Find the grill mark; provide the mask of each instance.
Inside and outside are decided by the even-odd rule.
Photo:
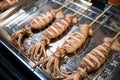
[[[107,52],[107,50],[101,45],[98,46],[104,51]]]
[[[108,43],[104,43],[103,45],[105,49],[108,49],[109,48],[109,44]]]
[[[54,34],[49,29],[46,29],[44,32],[46,33],[47,31],[48,35],[51,35],[51,37],[54,37]],[[47,34],[46,34],[47,35]]]
[[[70,44],[68,44],[70,43],[66,40],[63,45],[63,48],[68,47],[70,47],[75,48]]]
[[[44,23],[47,23],[47,20],[45,16],[44,15],[44,14],[39,15],[43,18],[40,19],[44,21]]]
[[[67,20],[63,19],[62,18],[61,23],[67,26],[69,26],[69,22]]]
[[[65,26],[69,26],[69,25],[71,22],[70,18],[64,18],[64,22],[65,21],[69,24],[67,25]]]
[[[58,22],[56,22],[55,25],[59,27],[62,31],[64,30],[64,26]]]
[[[52,29],[52,31],[53,31],[58,35],[60,31],[54,26],[52,25],[51,24],[50,29]]]
[[[42,16],[38,16],[37,18],[37,20],[38,18],[41,25],[41,22],[44,27],[45,23],[43,19],[42,20],[43,17]]]
[[[93,51],[97,52],[95,53],[101,56],[103,58],[105,58],[105,56],[102,52],[97,49],[93,49]]]
[[[79,35],[75,33],[74,35],[75,35],[79,40],[83,38]]]
[[[81,41],[80,40],[80,39],[77,38],[79,37],[71,36],[72,40],[73,39],[77,42]]]
[[[64,26],[65,31],[69,26],[70,23],[67,18],[62,19],[69,25]],[[59,21],[62,22],[62,21],[63,20]]]
[[[109,53],[102,50],[104,49],[98,48],[99,51],[103,53],[105,57],[109,56],[106,54]]]
[[[49,33],[48,31],[44,31],[44,35],[50,39],[52,38],[52,35],[48,35],[52,32]]]
[[[75,40],[76,38],[76,36],[72,35],[74,36],[72,36],[68,39],[72,41],[77,45],[79,45],[80,41],[79,39],[79,41]],[[77,37],[77,39],[78,39],[78,38]]]
[[[90,66],[93,68],[96,68],[97,64],[97,62],[96,62],[87,55],[86,54],[86,58],[94,64],[94,67]]]
[[[45,23],[49,23],[49,17],[48,19],[47,15],[43,14],[41,14],[46,21]]]
[[[84,35],[79,32],[75,32],[75,34],[77,34],[81,37],[79,38],[84,38]]]
[[[91,67],[95,67],[94,64],[85,57],[82,59],[85,60]]]
[[[64,30],[63,31],[60,27],[59,29],[59,26],[55,25],[57,24],[55,23],[52,25],[57,29],[60,34],[62,30],[63,32]],[[58,33],[58,35],[59,35],[59,34]]]
[[[66,44],[68,44],[73,47],[74,43],[70,40],[69,40],[64,41],[68,43]]]
[[[39,25],[39,23],[37,19],[35,19],[37,18],[33,19],[32,23],[34,23],[38,25]]]
[[[89,57],[97,63],[97,67],[101,66],[100,65],[100,62],[98,58],[95,56],[89,53],[90,54],[87,54]]]
[[[84,60],[83,59],[80,65],[84,66],[87,70],[88,71],[92,70],[91,69],[91,66]]]
[[[103,53],[107,58],[109,51],[109,46],[110,48],[109,44],[106,43],[101,45],[106,49],[106,53],[105,51],[102,50],[104,49],[99,49],[102,53],[103,51]]]
[[[91,54],[95,56],[99,59],[100,63],[100,65],[106,60],[99,55],[94,52],[91,52]]]
[[[48,17],[50,22],[52,19],[52,14],[49,12],[47,12],[46,14]]]

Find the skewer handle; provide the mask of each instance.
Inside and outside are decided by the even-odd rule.
[[[96,19],[89,24],[89,26],[92,26],[100,17],[112,7],[112,5],[110,5],[107,9],[100,14]]]

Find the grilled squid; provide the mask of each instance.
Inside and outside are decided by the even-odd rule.
[[[22,0],[4,0],[0,2],[0,11],[2,11],[6,10],[20,2]]]
[[[61,7],[55,10],[53,10],[49,9],[46,13],[43,13],[37,16],[31,21],[30,22],[28,25],[25,26],[30,27],[28,28],[30,32],[31,31],[32,34],[32,30],[39,30],[44,27],[46,26],[56,18],[57,19],[63,18],[64,16],[61,10],[63,9],[61,8],[63,8],[70,3],[70,1],[74,1],[75,0],[71,0],[64,5]],[[29,35],[27,34],[18,34],[18,31],[20,33],[24,33],[22,32],[27,33],[26,29],[24,26],[21,30],[17,31],[14,33],[13,34],[11,37],[11,42],[13,42],[15,44],[21,45],[22,44],[23,46],[22,42],[19,41],[23,41],[23,36],[24,38],[25,35]],[[21,49],[22,46],[17,46]],[[18,41],[19,38],[22,39],[22,40],[20,40]],[[61,25],[59,23],[56,25]],[[18,36],[21,35],[22,35],[22,37]],[[66,21],[65,22],[66,24]],[[14,36],[15,35],[17,36]]]
[[[49,9],[46,13],[43,13],[33,19],[29,24],[29,26],[30,26],[32,30],[38,30],[49,24],[49,23],[55,19],[57,13],[60,12],[61,9],[53,10]]]
[[[68,27],[72,24],[74,18],[76,18],[76,15],[65,15],[67,16],[63,18],[53,23],[53,24],[43,31],[43,36],[42,40],[38,43],[32,46],[29,51],[27,55],[31,57],[30,58],[33,60],[37,60],[38,62],[41,58],[42,57],[46,58],[44,57],[46,57],[45,50],[45,46],[49,43],[51,39],[57,38],[59,36],[65,31],[66,31]]]
[[[86,40],[89,35],[92,30],[88,25],[84,24],[80,26],[80,30],[77,32],[76,32],[65,41],[61,47],[62,48],[58,48],[54,54],[38,62],[33,68],[34,68],[39,65],[41,65],[42,69],[49,75],[52,76],[50,74],[53,72],[55,72],[56,75],[59,71],[59,67],[61,58],[64,58],[62,57],[66,55],[64,54],[70,54],[74,52],[79,48],[81,48],[83,44],[84,44]]]
[[[50,10],[50,9],[45,13],[43,13],[36,17],[27,25],[20,30],[15,32],[15,33],[12,34],[11,38],[11,42],[15,43],[13,44],[23,45],[21,41],[23,40],[23,38],[25,35],[29,35],[27,34],[29,30],[29,33],[31,30],[31,33],[32,33],[31,29],[32,30],[38,30],[44,27],[49,24],[53,19],[54,21],[56,14],[60,11],[60,7],[58,10]],[[22,46],[17,46],[21,49]],[[26,31],[26,27],[28,27],[27,29]],[[22,40],[18,40],[18,39],[22,39]],[[19,35],[18,33],[19,31]],[[14,36],[15,35],[17,36]],[[21,36],[22,34],[22,37]]]
[[[117,38],[120,33],[120,31],[114,38],[110,38],[106,40],[108,41],[103,41],[105,42],[99,45],[93,49],[87,54],[85,56],[82,60],[79,67],[77,69],[75,73],[67,74],[59,73],[63,76],[64,76],[63,80],[80,80],[84,78],[85,78],[86,74],[95,70],[99,69],[105,62],[108,58],[109,57],[111,48],[114,43],[116,38]],[[73,78],[77,77],[76,78],[76,79]],[[119,49],[120,51],[120,46]],[[76,76],[74,77],[71,76]],[[80,71],[81,70],[83,71]]]

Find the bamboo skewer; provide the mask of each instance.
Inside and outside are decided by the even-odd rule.
[[[77,11],[77,12],[76,11],[73,15],[73,17],[77,15],[78,12],[82,10],[84,8],[80,7]],[[83,7],[87,6],[85,5],[84,3]],[[92,0],[88,1],[91,2],[91,1]],[[88,9],[87,8],[87,10],[88,10]]]
[[[109,15],[111,16],[105,20],[103,24],[103,21],[102,24],[99,25],[94,31],[94,33],[100,29],[100,27],[102,27],[107,20],[108,22],[108,19],[113,15]]]
[[[74,1],[75,0],[70,0],[70,1],[66,3],[62,6],[56,10],[55,9],[55,13],[59,12],[60,10],[69,4],[71,4],[69,3]]]
[[[120,34],[120,32],[116,33],[118,34],[113,38],[113,41],[117,39],[117,38]]]
[[[112,7],[112,5],[110,5],[106,10],[101,13],[98,17],[89,24],[89,27],[91,27],[100,17]]]

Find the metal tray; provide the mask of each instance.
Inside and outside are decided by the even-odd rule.
[[[25,6],[32,2],[32,0],[21,0],[20,2],[15,5],[4,11],[0,14],[0,22],[2,22],[7,18],[14,14],[22,8],[24,8],[24,6]]]
[[[58,8],[65,3],[65,0],[33,0],[33,3],[30,4],[21,9],[11,16],[0,23],[1,30],[6,34],[0,33],[4,38],[8,38],[5,36],[11,36],[13,32],[14,32],[20,29],[30,22],[34,17],[44,12],[49,8],[56,9]],[[119,29],[114,28],[114,26],[111,26],[112,23],[120,25],[114,17],[111,10],[110,10],[104,14],[98,21],[94,23],[93,28],[94,29],[95,29],[99,26],[103,26],[96,32],[95,31],[95,36],[91,38],[89,38],[89,44],[87,44],[87,46],[80,54],[80,51],[77,51],[77,54],[71,57],[68,57],[68,59],[66,63],[62,65],[61,64],[61,69],[67,71],[73,71],[78,67],[81,60],[87,52],[88,52],[92,49],[97,45],[101,43],[103,39],[103,37],[107,36],[112,37],[119,31],[120,31],[120,27]],[[79,24],[88,24],[94,20],[94,19],[103,11],[99,9],[92,6],[90,5],[92,4],[87,4],[84,8],[82,5],[86,4],[78,0],[77,2],[72,2],[71,1],[72,5],[68,7],[68,6],[64,8],[63,12],[64,14],[71,13],[75,13],[78,8],[83,7],[83,10],[79,12],[77,16],[80,18],[81,16],[83,17],[79,20]],[[120,64],[120,55],[116,52],[111,52],[111,54],[109,58],[105,64],[98,70],[86,78],[88,80],[109,80],[116,71],[117,68]],[[46,80],[51,79],[38,67],[34,70],[30,68],[36,63],[33,62],[27,57],[18,49],[11,44],[7,43],[1,39],[1,41],[16,57],[17,58],[23,63],[41,79]],[[64,41],[65,40],[76,31],[78,30],[78,27],[74,25],[73,27],[72,27],[62,35],[58,38],[53,40],[49,45],[49,46],[53,46],[49,48],[51,49],[47,49],[46,52],[49,55],[53,54],[54,51],[55,53],[56,48],[59,44],[60,47]],[[41,40],[42,32],[41,30],[41,32],[33,34],[28,38],[24,41],[24,45],[26,45],[28,49],[29,48],[33,45]],[[87,9],[88,9],[85,13],[83,12]],[[107,5],[106,6],[107,8]]]

